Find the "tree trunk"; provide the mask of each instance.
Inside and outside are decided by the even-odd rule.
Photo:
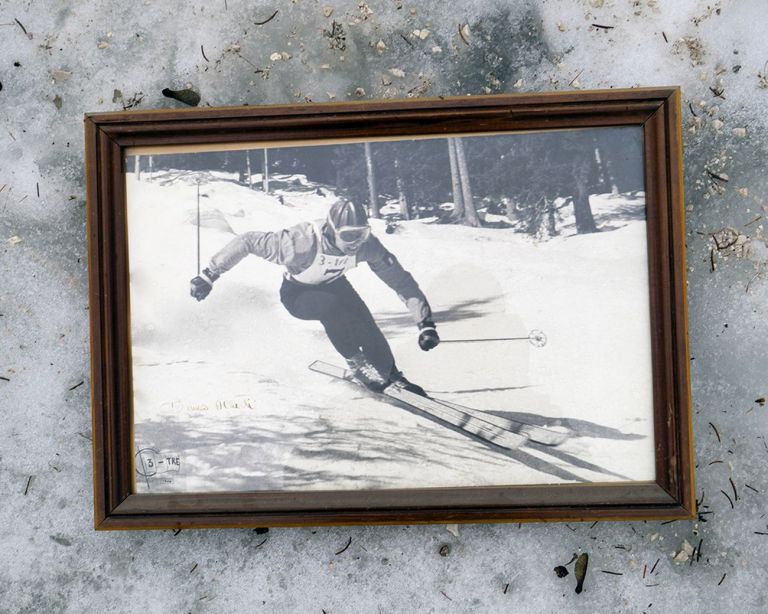
[[[462,222],[464,215],[464,204],[462,196],[458,167],[456,156],[455,138],[450,137],[447,139],[451,176],[452,193],[454,205],[454,209],[451,216],[456,222]]]
[[[515,222],[517,218],[516,201],[514,197],[509,197],[506,199],[505,208],[506,216],[510,222]]]
[[[399,199],[401,216],[406,220],[410,220],[411,218],[402,178],[400,174],[400,163],[397,157],[394,159],[394,163],[396,178],[396,182]]]
[[[369,142],[365,142],[364,147],[367,173],[367,177],[369,197],[369,215],[373,218],[379,218],[380,216],[378,198],[378,194],[372,157],[371,146]]]
[[[135,159],[134,166],[134,170],[136,177],[137,181],[141,179],[141,173],[140,156],[136,154]]]
[[[548,233],[550,237],[554,237],[559,234],[556,223],[556,205],[554,199],[548,200],[545,196],[544,200],[547,214],[547,219]]]
[[[264,193],[269,193],[269,186],[268,163],[268,152],[267,148],[264,148],[263,153],[263,165],[262,186]]]
[[[476,211],[471,190],[468,169],[462,139],[459,137],[455,139],[457,162],[462,190],[462,195],[464,203],[464,224],[470,226],[477,227],[481,226],[480,220]]]
[[[578,234],[583,234],[597,232],[597,228],[591,210],[589,199],[589,192],[585,178],[577,181],[576,191],[573,200],[575,220]]]
[[[600,168],[601,174],[605,181],[606,187],[610,187],[611,193],[615,195],[620,193],[614,173],[613,166],[610,157],[605,155],[605,151],[610,148],[600,146],[601,138],[596,138],[596,155]]]
[[[594,151],[594,156],[597,172],[597,179],[601,189],[604,191],[608,184],[606,176],[606,170],[604,166],[599,146],[597,144],[597,140],[593,139],[595,144]]]
[[[250,154],[250,150],[246,150],[246,166],[247,178],[249,189],[253,189],[252,176],[251,165]]]

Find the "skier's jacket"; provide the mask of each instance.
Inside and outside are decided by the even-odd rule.
[[[354,256],[345,256],[326,235],[324,221],[303,222],[291,227],[273,232],[250,231],[239,235],[213,256],[207,269],[217,276],[229,270],[246,256],[252,254],[287,268],[285,277],[293,282],[314,285],[330,283],[361,262],[367,262],[372,271],[385,283],[394,290],[407,307],[417,324],[432,320],[432,314],[428,301],[411,274],[403,268],[394,255],[386,249],[372,233]],[[337,259],[342,263],[335,274],[322,278],[311,274],[324,258]]]

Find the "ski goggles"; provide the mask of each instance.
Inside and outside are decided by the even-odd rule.
[[[361,227],[357,226],[343,226],[337,229],[331,224],[338,239],[345,243],[356,243],[365,241],[370,235],[371,230],[369,226],[365,226]]]

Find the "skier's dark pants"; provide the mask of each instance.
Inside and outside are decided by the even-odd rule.
[[[323,326],[329,339],[337,351],[345,358],[351,358],[362,350],[367,359],[374,365],[381,374],[387,378],[394,366],[394,358],[389,345],[364,302],[344,276],[329,283],[320,285],[311,285],[303,284],[284,278],[280,291],[281,301],[291,315],[303,320],[319,320]]]

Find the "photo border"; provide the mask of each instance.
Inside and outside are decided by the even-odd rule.
[[[94,522],[96,529],[138,529],[488,522],[694,519],[695,510],[686,296],[680,89],[675,87],[337,103],[92,113],[84,117],[89,259],[93,433]],[[131,148],[337,139],[495,133],[622,126],[643,127],[652,359],[656,481],[640,482],[375,490],[224,492],[172,494],[137,494],[132,491],[133,426],[128,249],[124,155]]]

